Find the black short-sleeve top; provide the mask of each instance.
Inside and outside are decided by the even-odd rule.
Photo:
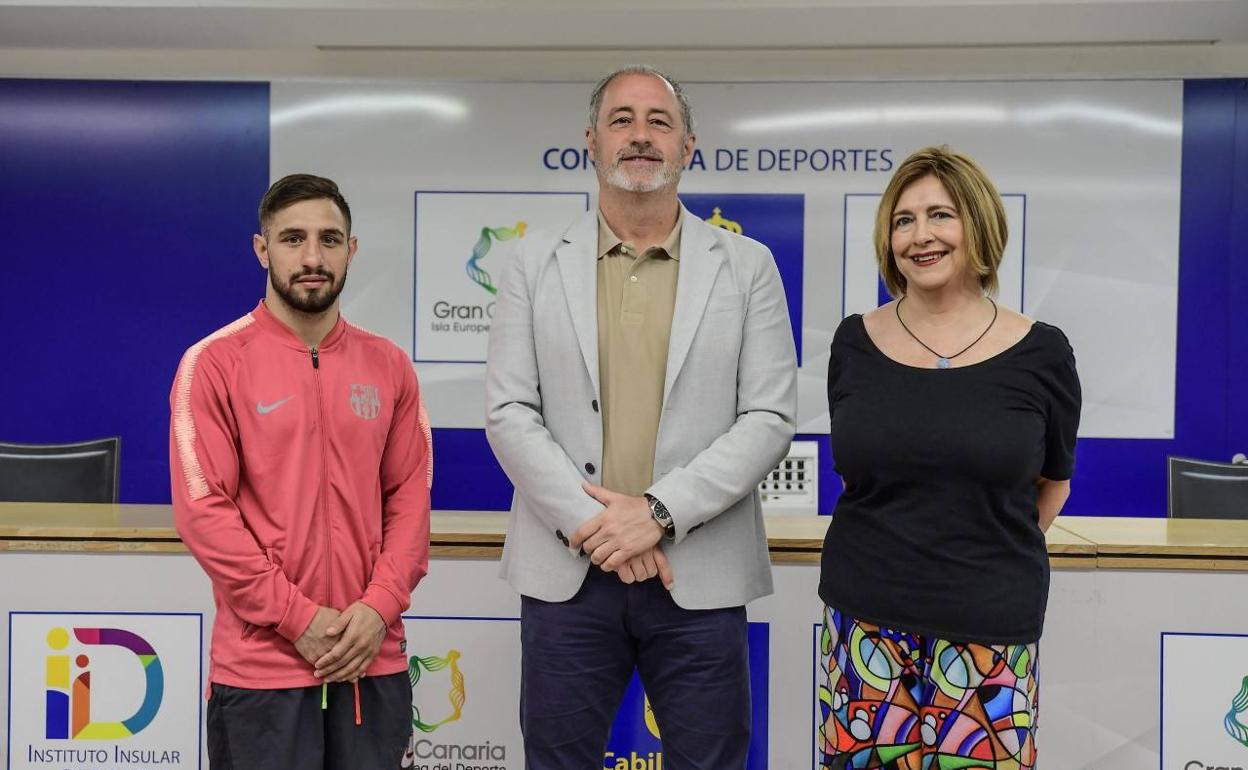
[[[1038,526],[1037,479],[1064,480],[1072,477],[1081,395],[1073,352],[1064,334],[1057,327],[1037,321],[1017,344],[984,362],[941,370],[911,367],[888,358],[872,343],[858,314],[843,320],[832,342],[828,381],[832,451],[836,470],[845,483],[824,542],[819,592],[823,602],[856,618],[898,630],[981,644],[1029,643],[1040,639],[1047,600],[1050,570],[1044,535]]]

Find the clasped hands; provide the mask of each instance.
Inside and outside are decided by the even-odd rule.
[[[307,629],[294,643],[297,650],[314,668],[314,675],[326,682],[355,682],[364,676],[367,669],[379,652],[386,633],[385,622],[376,610],[357,600],[340,612],[325,606],[319,607]]]
[[[640,582],[658,576],[669,591],[674,585],[673,572],[659,543],[664,531],[654,519],[645,498],[621,494],[590,484],[584,484],[585,491],[604,506],[604,510],[581,526],[570,538],[570,547],[584,551],[604,572],[616,572],[623,583]],[[376,611],[358,600],[340,612],[325,606],[319,607],[307,629],[294,643],[297,650],[314,668],[314,675],[326,682],[354,682],[361,678],[380,650],[386,631],[385,623]]]
[[[599,486],[586,483],[582,486],[588,494],[604,506],[604,510],[585,523],[572,534],[569,544],[572,549],[583,551],[593,563],[606,572],[616,572],[623,583],[639,582],[658,576],[669,591],[673,587],[674,577],[669,563],[659,543],[664,530],[653,517],[647,499],[614,492]]]

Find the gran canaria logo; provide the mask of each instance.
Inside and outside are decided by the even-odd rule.
[[[449,715],[437,721],[428,722],[423,719],[419,706],[414,702],[412,706],[412,724],[415,729],[425,733],[431,733],[443,725],[460,719],[466,700],[464,677],[458,666],[458,661],[462,654],[457,650],[451,649],[445,657],[430,656],[426,657],[412,656],[409,661],[409,678],[412,688],[416,688],[422,677],[422,672],[434,672],[450,668],[450,689],[447,696],[451,707]]]
[[[1229,736],[1244,746],[1248,747],[1248,728],[1238,720],[1239,716],[1248,710],[1248,675],[1241,682],[1240,692],[1232,700],[1231,709],[1224,718],[1224,727]]]
[[[466,271],[468,276],[472,281],[492,294],[497,294],[497,287],[492,283],[492,279],[489,273],[480,263],[490,251],[495,241],[505,241],[523,237],[528,225],[523,221],[518,221],[514,227],[502,227],[498,228],[482,227],[477,241],[472,250],[472,254],[466,264]]]
[[[405,753],[400,762],[400,768],[447,770],[451,768],[486,770],[502,770],[503,765],[464,764],[461,760],[491,760],[497,762],[506,762],[506,744],[477,739],[476,743],[457,743],[454,729],[448,742],[440,743],[426,737],[417,737],[432,733],[442,726],[460,720],[466,700],[464,677],[457,664],[462,653],[452,648],[444,657],[411,657],[409,661],[409,678],[414,692],[425,674],[449,669],[450,687],[446,697],[450,705],[449,714],[435,721],[430,720],[413,697],[412,717],[413,730]],[[467,730],[457,731],[461,734],[476,732],[471,724]],[[437,760],[432,765],[427,760]]]

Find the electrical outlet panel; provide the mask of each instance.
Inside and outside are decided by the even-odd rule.
[[[788,455],[764,478],[759,487],[764,513],[775,515],[818,515],[818,443],[814,441],[793,441]]]

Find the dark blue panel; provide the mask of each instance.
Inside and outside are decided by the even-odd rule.
[[[799,194],[753,194],[689,193],[680,196],[682,202],[693,214],[710,221],[718,208],[722,218],[740,226],[743,234],[765,245],[772,251],[784,287],[799,363],[801,359],[804,253],[804,196]]]
[[[483,430],[435,428],[433,432],[435,465],[432,504],[435,510],[510,510],[513,487],[497,462],[488,444]]]
[[[45,739],[70,739],[69,733],[70,721],[69,697],[68,693],[48,689],[45,693],[46,704],[45,709]]]
[[[1236,163],[1233,178],[1232,211],[1227,221],[1227,254],[1230,274],[1228,304],[1230,352],[1228,366],[1228,450],[1248,454],[1248,241],[1244,237],[1244,229],[1248,224],[1248,81],[1235,81],[1236,102],[1235,153]]]
[[[827,433],[820,434],[798,434],[794,436],[794,441],[815,441],[818,445],[818,475],[819,481],[817,510],[820,515],[826,515],[831,514],[842,489],[841,480],[835,473],[833,465],[833,459],[830,447],[830,439]]]
[[[267,187],[269,170],[268,84],[0,80],[0,225],[5,235],[5,274],[0,296],[0,322],[8,332],[0,391],[0,440],[51,442],[122,435],[121,500],[129,502],[168,502],[168,393],[180,354],[198,339],[250,310],[263,291],[263,275],[249,249],[257,202]]]

